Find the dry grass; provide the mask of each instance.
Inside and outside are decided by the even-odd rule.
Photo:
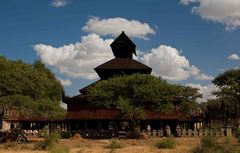
[[[158,138],[150,138],[152,139],[143,140],[127,139],[122,139],[116,140],[125,147],[119,148],[114,150],[114,153],[140,153],[138,152],[145,153],[189,153],[189,151],[199,143],[200,139],[198,138],[174,138],[176,143],[176,148],[174,149],[156,149],[155,144],[160,140],[162,139]],[[74,138],[72,139],[62,139],[58,142],[60,145],[64,145],[71,149],[71,153],[108,153],[112,150],[105,147],[110,144],[111,144],[112,140],[88,140],[80,138]],[[32,143],[24,144],[18,144],[13,146],[12,148],[4,149],[4,144],[0,144],[0,153],[47,153],[47,151],[37,150],[33,150],[34,147],[33,147],[36,142],[30,142]]]

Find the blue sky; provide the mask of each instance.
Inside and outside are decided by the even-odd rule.
[[[119,1],[107,0],[43,0],[39,1],[27,0],[0,0],[0,55],[14,60],[20,59],[31,64],[35,59],[40,59],[52,70],[65,86],[66,92],[71,95],[77,94],[79,89],[99,78],[95,74],[92,70],[95,66],[113,58],[109,45],[112,41],[123,29],[137,46],[138,55],[135,59],[148,65],[153,68],[153,74],[161,76],[171,82],[184,84],[195,87],[198,87],[203,94],[205,99],[211,97],[208,93],[215,88],[211,83],[211,79],[226,70],[239,67],[240,59],[240,45],[239,41],[240,31],[240,0],[161,0],[123,0]]]

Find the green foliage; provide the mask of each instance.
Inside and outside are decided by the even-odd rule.
[[[25,134],[22,130],[18,129],[14,129],[10,131],[6,131],[2,132],[0,130],[0,143],[11,142],[27,142],[27,137],[26,139]]]
[[[47,134],[47,133],[43,135],[45,140],[45,141],[37,143],[35,147],[35,149],[45,150],[49,150],[50,149],[56,144],[57,144],[58,140],[60,137],[61,136],[57,133],[51,133]]]
[[[191,151],[193,152],[191,153],[207,153],[214,152],[219,153],[223,150],[221,146],[217,143],[217,139],[215,137],[211,137],[207,136],[202,138],[201,139],[200,145],[199,145]]]
[[[155,147],[159,149],[174,149],[176,146],[176,144],[173,137],[168,137],[170,138],[165,138],[162,140],[161,140],[155,144]]]
[[[218,90],[213,92],[214,95],[216,95],[217,99],[213,100],[208,100],[208,101],[204,106],[207,116],[213,120],[219,119],[220,120],[225,121],[225,124],[229,124],[228,121],[231,120],[235,120],[235,125],[237,126],[238,122],[240,119],[240,69],[232,69],[234,70],[229,70],[217,76],[213,81],[213,83],[220,89]]]
[[[226,105],[230,104],[231,105],[235,103],[235,104],[240,102],[239,100],[240,92],[240,69],[232,69],[234,70],[229,70],[223,73],[216,77],[213,81],[214,84],[219,87],[220,90],[213,93],[217,96],[217,97],[222,98]],[[233,102],[232,104],[229,102]]]
[[[210,136],[204,136],[206,137],[202,137],[201,140],[200,145],[199,145],[192,150],[192,153],[239,153],[239,146],[235,144],[234,144],[229,140],[231,139],[230,137],[226,137],[220,141],[216,137]]]
[[[126,115],[133,119],[138,117],[144,118],[146,113],[144,108],[147,106],[149,110],[150,109],[154,111],[164,113],[168,113],[172,111],[178,107],[183,110],[187,113],[191,112],[191,111],[196,103],[196,98],[200,97],[196,89],[179,85],[171,84],[160,78],[146,74],[132,74],[134,75],[119,76],[98,82],[94,87],[89,90],[89,101],[98,106],[113,107],[121,110],[122,114]]]
[[[61,134],[61,138],[65,139],[69,139],[72,135],[71,132],[67,131],[62,131]]]
[[[46,146],[47,148],[51,148],[53,145],[57,143],[59,138],[60,138],[60,135],[57,133],[51,133],[46,137],[45,138]]]
[[[17,109],[22,111],[29,116],[33,115],[37,116],[41,116],[54,118],[58,116],[65,116],[65,111],[59,106],[61,99],[61,95],[63,88],[59,81],[55,77],[53,73],[48,69],[47,69],[43,63],[39,61],[35,61],[34,64],[27,64],[21,61],[10,61],[5,58],[0,56],[0,107],[3,109]]]
[[[234,130],[233,129],[233,134],[237,139],[237,140],[240,145],[240,129],[238,128]]]

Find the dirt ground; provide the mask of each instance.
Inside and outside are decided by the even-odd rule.
[[[106,146],[113,142],[111,141],[113,140],[91,140],[79,138],[74,138],[70,139],[63,139],[59,140],[58,144],[67,146],[71,151],[69,152],[74,153],[128,153],[189,153],[190,150],[199,143],[199,138],[175,138],[176,145],[176,149],[157,149],[155,146],[156,142],[157,142],[163,138],[154,138],[137,140],[135,139],[113,139],[116,141],[120,144],[121,144],[122,148],[112,150],[110,149],[106,149]],[[46,153],[49,151],[38,150],[34,149],[35,144],[36,146],[37,141],[43,141],[40,139],[36,140],[31,140],[30,142],[22,144],[9,143],[0,145],[0,153]]]

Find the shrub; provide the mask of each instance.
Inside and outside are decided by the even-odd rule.
[[[60,135],[56,133],[50,133],[45,139],[47,146],[50,148],[55,144],[57,143],[59,138],[60,138]]]
[[[120,143],[115,140],[112,140],[110,144],[105,147],[105,148],[113,150],[118,148],[122,148],[123,147]]]
[[[67,146],[58,144],[54,144],[56,145],[53,145],[49,151],[51,153],[69,153],[70,151],[70,150]]]
[[[65,131],[61,132],[61,138],[65,139],[69,139],[72,135],[71,136],[71,132],[70,132]]]
[[[201,143],[202,147],[206,148],[217,147],[218,147],[217,138],[215,137],[209,136],[205,136],[207,137],[203,137],[201,140]]]
[[[240,129],[238,128],[234,130],[233,133],[236,138],[237,138],[239,144],[240,142]]]
[[[47,150],[51,149],[51,147],[57,143],[59,138],[60,138],[59,134],[55,133],[51,133],[48,135],[44,135],[45,141],[37,143],[35,146],[35,149]]]
[[[212,153],[210,152],[215,153],[223,153],[222,150],[223,152],[223,148],[217,143],[217,139],[215,137],[209,136],[204,136],[206,137],[202,137],[200,143],[200,145],[199,145],[191,151],[193,152],[191,153]]]
[[[192,150],[192,153],[238,153],[239,151],[239,146],[236,146],[236,144],[234,144],[232,138],[230,137],[224,137],[223,139],[219,139],[219,140],[215,137],[210,136],[206,136],[202,138],[201,137],[200,145],[199,145]]]
[[[48,136],[49,134],[49,127],[47,126],[46,125],[43,129],[39,130],[38,135],[39,137],[44,138]]]
[[[173,137],[169,137],[171,138],[166,138],[162,140],[161,140],[155,144],[155,148],[156,147],[159,149],[171,149],[175,148],[176,144]]]

